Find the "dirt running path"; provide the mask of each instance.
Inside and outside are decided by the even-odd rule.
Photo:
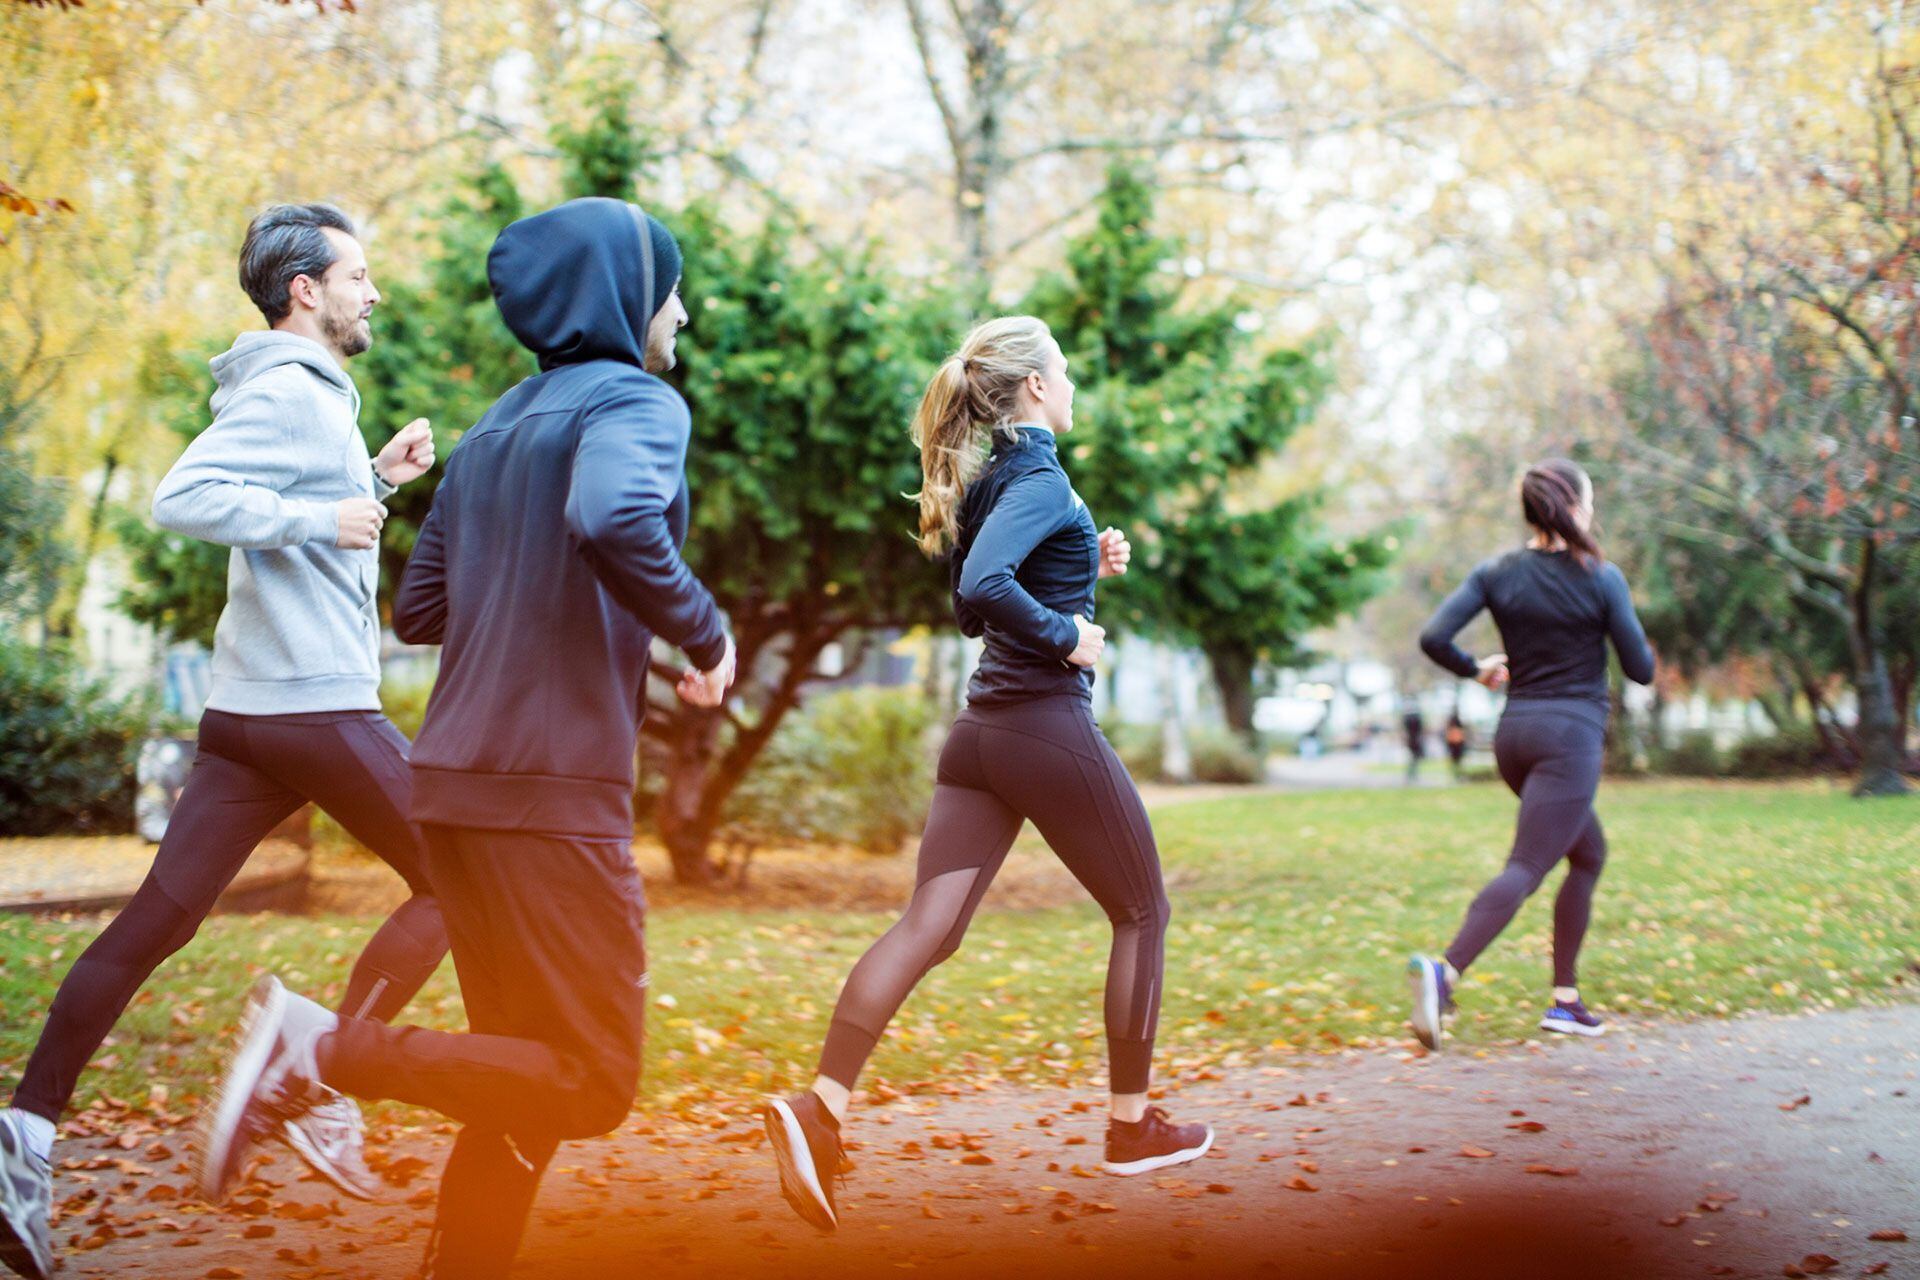
[[[701,1125],[638,1116],[615,1138],[565,1147],[547,1181],[515,1277],[966,1276],[1536,1277],[1609,1278],[1818,1275],[1920,1277],[1920,1006],[1629,1030],[1595,1043],[1562,1041],[1482,1056],[1357,1053],[1178,1083],[1170,1103],[1178,1116],[1212,1120],[1220,1135],[1212,1156],[1160,1178],[1118,1179],[1096,1174],[1102,1125],[1080,1100],[1052,1089],[903,1097],[856,1112],[854,1170],[840,1193],[844,1224],[836,1237],[818,1238],[783,1207],[749,1106]],[[183,1184],[177,1159],[69,1142],[61,1154],[106,1165],[62,1172],[59,1194],[95,1193],[60,1224],[61,1245],[112,1225],[114,1237],[68,1256],[66,1275],[146,1277],[404,1277],[419,1258],[444,1132],[402,1133],[382,1154],[422,1167],[389,1204],[328,1211],[329,1198],[312,1182],[260,1183],[237,1211],[208,1212],[153,1188]],[[296,1180],[295,1164],[281,1156],[266,1174]]]

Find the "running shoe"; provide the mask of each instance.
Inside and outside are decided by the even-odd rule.
[[[1540,1028],[1545,1030],[1588,1037],[1598,1037],[1605,1033],[1605,1024],[1600,1018],[1589,1011],[1579,999],[1572,1001],[1556,1001],[1543,1017],[1539,1024]]]
[[[1161,1107],[1149,1106],[1139,1122],[1126,1122],[1110,1119],[1105,1142],[1105,1170],[1115,1175],[1130,1176],[1196,1160],[1211,1148],[1215,1136],[1209,1125],[1195,1123],[1174,1125]]]
[[[1451,985],[1444,960],[1417,955],[1409,959],[1408,971],[1413,993],[1411,1023],[1416,1036],[1425,1047],[1432,1051],[1441,1050],[1444,1034],[1443,1018],[1455,1011]]]
[[[841,1166],[842,1150],[839,1134],[840,1125],[817,1094],[810,1090],[768,1103],[762,1115],[778,1166],[782,1195],[801,1218],[823,1232],[832,1232],[838,1227],[833,1187]]]
[[[50,1237],[50,1222],[52,1201],[50,1165],[27,1147],[26,1135],[10,1111],[0,1110],[0,1261],[19,1275],[35,1280],[49,1280],[55,1267]]]
[[[271,974],[256,981],[243,1012],[240,1031],[225,1074],[207,1109],[199,1147],[197,1181],[202,1196],[217,1204],[229,1193],[252,1149],[264,1139],[284,1135],[284,1126],[340,1095],[319,1082],[313,1053],[320,1037],[338,1026],[337,1016],[312,1001],[291,993]],[[358,1144],[358,1128],[350,1135],[329,1131],[327,1153],[336,1170],[347,1161],[340,1144]],[[316,1165],[316,1170],[332,1179],[328,1168]]]
[[[328,1088],[325,1096],[302,1113],[285,1121],[275,1135],[316,1171],[344,1193],[359,1199],[371,1201],[381,1199],[381,1185],[364,1161],[364,1122],[359,1105],[353,1099]]]

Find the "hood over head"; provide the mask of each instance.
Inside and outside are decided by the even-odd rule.
[[[326,348],[312,339],[282,330],[271,329],[242,332],[230,349],[212,359],[209,366],[217,385],[211,401],[212,410],[218,414],[247,381],[271,369],[288,364],[302,364],[333,388],[353,401],[357,411],[358,393],[350,377]]]
[[[655,251],[656,236],[673,245],[671,234],[635,205],[621,200],[594,197],[572,200],[553,209],[515,221],[501,232],[488,255],[488,278],[501,315],[517,339],[537,356],[541,370],[607,358],[643,367],[647,329],[679,278],[677,244],[670,261]]]

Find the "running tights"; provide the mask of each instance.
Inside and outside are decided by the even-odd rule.
[[[316,803],[399,872],[413,893],[377,931],[352,971],[341,1013],[389,1021],[433,973],[447,950],[446,931],[428,881],[420,833],[406,818],[410,789],[406,738],[376,712],[340,712],[247,717],[210,710],[203,716],[196,759],[148,875],[129,902],[78,958],[62,982],[12,1103],[57,1123],[81,1073],[139,989],[160,964],[186,945],[258,843],[306,802]]]
[[[970,708],[958,715],[941,754],[931,811],[920,846],[916,887],[905,913],[856,963],[839,998],[823,1052],[819,1073],[850,1088],[889,1022],[923,976],[958,949],[967,927],[1025,820],[1032,820],[1050,847],[1105,911],[1113,931],[1106,986],[1105,1017],[1112,1091],[1123,1095],[1147,1091],[1162,982],[1164,942],[1170,913],[1153,835],[1140,797],[1124,767],[1094,722],[1086,698],[1066,693],[1004,706]]]
[[[1553,939],[1554,985],[1576,987],[1578,955],[1589,923],[1592,897],[1606,859],[1606,841],[1593,805],[1603,760],[1604,718],[1586,705],[1544,700],[1536,703],[1510,700],[1493,745],[1501,776],[1521,800],[1513,845],[1507,865],[1477,895],[1445,959],[1462,973],[1509,923],[1521,905],[1564,858],[1570,866],[1555,899]]]

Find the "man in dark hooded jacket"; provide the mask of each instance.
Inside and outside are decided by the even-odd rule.
[[[624,201],[584,198],[508,226],[487,262],[494,296],[511,331],[539,357],[541,372],[503,395],[454,451],[396,598],[392,621],[402,640],[443,645],[439,675],[413,753],[413,815],[427,837],[430,875],[441,898],[471,1029],[465,1035],[339,1018],[265,976],[250,995],[246,1024],[208,1126],[209,1186],[225,1187],[239,1174],[252,1136],[319,1083],[363,1099],[394,1099],[433,1108],[464,1124],[443,1176],[427,1271],[434,1278],[505,1276],[542,1172],[560,1141],[608,1133],[627,1115],[638,1083],[646,980],[643,888],[631,857],[633,766],[652,638],[666,639],[693,660],[677,691],[692,704],[717,707],[733,678],[734,650],[712,598],[679,556],[688,523],[684,468],[690,421],[684,401],[655,374],[672,366],[674,333],[687,319],[677,292],[680,250],[658,221]]]

